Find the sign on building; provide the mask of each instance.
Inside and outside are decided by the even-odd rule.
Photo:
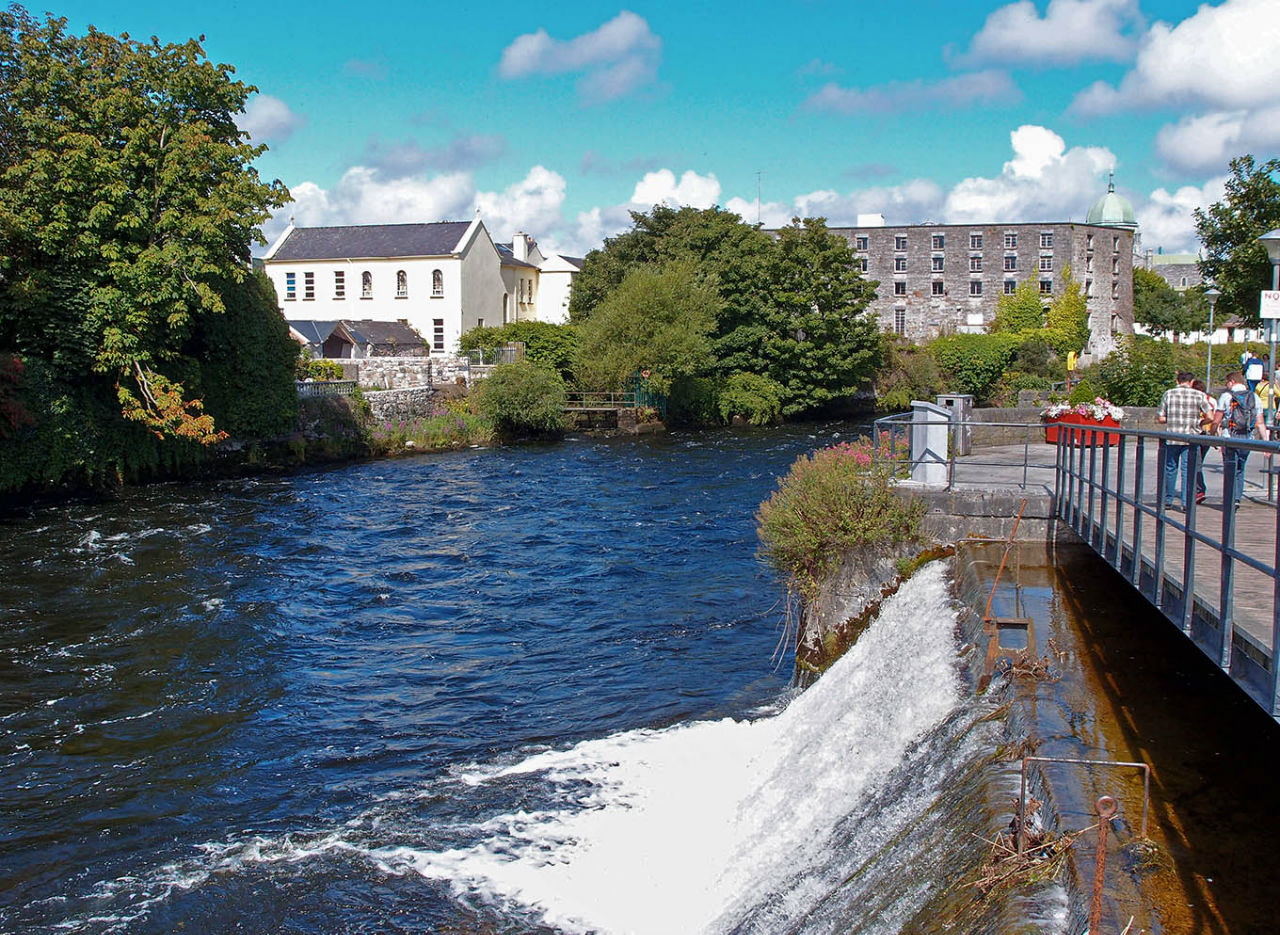
[[[1260,318],[1266,320],[1280,319],[1280,291],[1272,290],[1265,290],[1260,293]]]

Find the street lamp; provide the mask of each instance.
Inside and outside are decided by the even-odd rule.
[[[1212,351],[1214,331],[1214,313],[1216,302],[1222,293],[1214,285],[1210,284],[1209,288],[1205,289],[1204,296],[1208,301],[1210,308],[1208,332],[1208,350],[1205,385],[1208,392],[1213,385],[1211,379]]]
[[[1265,247],[1273,267],[1273,275],[1272,286],[1273,290],[1280,290],[1280,227],[1260,236],[1258,239]],[[1276,341],[1275,320],[1269,318],[1270,354],[1268,377],[1274,388],[1275,374]],[[1275,403],[1273,395],[1269,394],[1268,398],[1269,402],[1267,416],[1269,425]]]

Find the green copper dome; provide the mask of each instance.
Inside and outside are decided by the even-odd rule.
[[[1107,226],[1134,229],[1138,226],[1132,205],[1127,199],[1115,193],[1114,182],[1110,181],[1108,188],[1108,192],[1094,204],[1087,214],[1086,223],[1093,225]]]

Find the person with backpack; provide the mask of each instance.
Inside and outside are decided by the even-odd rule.
[[[1227,374],[1227,390],[1220,396],[1214,419],[1215,430],[1221,429],[1224,436],[1239,440],[1253,437],[1268,440],[1269,436],[1256,401],[1256,395],[1248,386],[1244,375],[1239,371]],[[1229,477],[1234,463],[1235,478],[1234,489],[1228,492],[1224,486],[1223,501],[1225,510],[1229,498],[1234,507],[1238,508],[1243,494],[1245,465],[1249,454],[1248,450],[1224,445],[1222,450],[1224,465],[1224,476]]]
[[[1242,356],[1242,374],[1250,392],[1256,392],[1258,384],[1263,381],[1265,374],[1265,365],[1263,361],[1250,351],[1246,351]]]

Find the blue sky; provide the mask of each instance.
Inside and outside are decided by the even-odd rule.
[[[77,32],[88,26],[175,41],[204,33],[208,53],[260,88],[241,124],[269,148],[257,168],[288,185],[296,199],[266,230],[270,237],[293,216],[299,225],[466,219],[478,213],[498,240],[524,229],[552,248],[579,255],[628,225],[627,211],[662,202],[727,206],[754,221],[758,212],[767,225],[804,213],[851,224],[859,213],[883,213],[889,223],[1081,219],[1107,185],[1108,170],[1138,211],[1145,246],[1171,252],[1196,248],[1190,210],[1221,198],[1229,158],[1245,152],[1268,159],[1280,145],[1280,0],[1020,0],[1012,3],[934,2],[661,3],[541,5],[385,2],[374,5],[279,2],[210,5],[93,0],[58,7]]]

